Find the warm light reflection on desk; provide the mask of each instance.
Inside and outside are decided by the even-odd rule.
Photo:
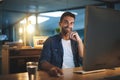
[[[53,77],[49,76],[46,72],[42,71],[38,71],[37,76],[37,80],[98,80],[105,77],[111,76],[115,76],[120,75],[120,68],[119,68],[115,70],[107,70],[103,72],[96,73],[86,74],[85,75],[73,73],[73,72],[77,70],[81,70],[81,69],[79,66],[78,68],[74,68],[64,69],[63,70],[64,75],[59,77]],[[0,80],[28,80],[28,73],[26,72],[24,73],[19,73],[15,74],[3,75],[0,76]]]

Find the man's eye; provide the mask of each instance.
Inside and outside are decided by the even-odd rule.
[[[63,22],[66,24],[67,24],[67,22]]]
[[[67,23],[69,22],[65,20],[64,23],[68,24]]]
[[[71,25],[75,23],[73,22],[72,22]]]

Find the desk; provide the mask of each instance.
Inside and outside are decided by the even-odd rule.
[[[46,72],[42,71],[38,71],[38,76],[37,77],[38,79],[36,80],[98,80],[105,77],[112,76],[120,75],[120,68],[119,68],[115,70],[107,70],[103,72],[96,73],[86,74],[85,75],[73,73],[73,71],[80,70],[82,69],[79,67],[78,67],[76,68],[63,69],[64,76],[58,77],[50,77]],[[28,80],[28,77],[27,72],[23,72],[25,73],[10,74],[6,75],[2,75],[0,76],[0,80]]]

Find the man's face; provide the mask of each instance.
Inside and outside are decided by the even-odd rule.
[[[72,29],[74,25],[74,18],[69,16],[64,17],[63,19],[59,24],[61,28],[61,32],[66,35],[66,34],[71,33]]]

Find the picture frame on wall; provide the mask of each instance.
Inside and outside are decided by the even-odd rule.
[[[42,48],[43,46],[43,44],[48,37],[49,36],[35,36],[33,37],[34,47],[37,48]]]

